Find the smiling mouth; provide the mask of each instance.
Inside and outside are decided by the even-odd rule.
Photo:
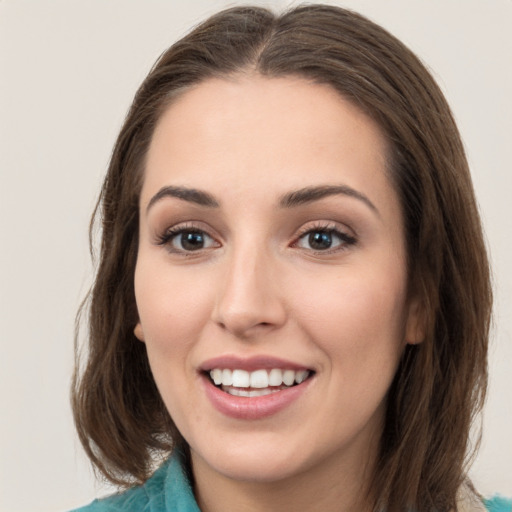
[[[213,385],[230,395],[244,397],[256,397],[268,395],[296,386],[311,378],[314,372],[310,370],[296,370],[274,368],[269,370],[261,369],[251,372],[244,370],[236,369],[215,368],[205,373]]]

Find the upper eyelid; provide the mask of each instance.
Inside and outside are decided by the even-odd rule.
[[[202,232],[219,243],[224,244],[226,240],[219,232],[219,231],[203,221],[199,220],[186,220],[171,225],[162,230],[155,233],[156,244],[160,244],[165,243],[165,239],[167,239],[178,234],[182,231],[195,231]],[[299,239],[308,233],[315,230],[335,231],[357,240],[358,236],[354,229],[341,222],[332,220],[319,220],[315,219],[303,223],[290,238],[291,245],[295,244]]]
[[[178,235],[182,232],[187,231],[193,231],[205,233],[209,237],[213,239],[218,241],[218,238],[214,235],[212,235],[210,231],[204,227],[202,222],[190,221],[183,221],[185,222],[180,222],[167,227],[165,229],[156,231],[154,234],[154,243],[157,245],[164,245],[168,243],[171,239]]]
[[[306,223],[305,223],[299,228],[298,233],[306,233],[312,230],[329,230],[333,229],[338,228],[339,224],[333,221],[311,221]]]
[[[217,236],[211,233],[216,231],[208,226],[202,221],[197,220],[187,220],[189,221],[184,221],[173,224],[166,227],[162,231],[163,234],[173,233],[190,230],[191,231],[198,231],[203,232],[212,237]]]
[[[321,220],[306,223],[303,225],[295,236],[290,246],[293,247],[298,247],[302,239],[310,233],[317,231],[324,231],[333,233],[337,233],[342,243],[335,247],[323,250],[319,250],[300,248],[303,250],[316,254],[326,256],[335,254],[343,251],[359,243],[359,238],[355,232],[345,224],[334,221]]]
[[[156,234],[155,243],[156,245],[164,247],[169,253],[184,257],[199,257],[206,252],[219,247],[223,244],[214,236],[213,236],[206,230],[193,225],[188,225],[188,223],[179,223],[166,229],[160,234]],[[178,248],[174,247],[174,240],[185,232],[191,232],[202,233],[213,242],[216,247],[203,247],[196,250],[189,250],[182,248]]]
[[[351,228],[345,224],[339,222],[326,220],[316,220],[305,223],[298,231],[296,236],[297,239],[311,231],[318,230],[337,231],[353,238],[357,238],[356,232]]]

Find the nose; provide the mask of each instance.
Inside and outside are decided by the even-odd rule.
[[[286,311],[279,276],[279,268],[274,258],[264,250],[256,251],[248,248],[248,250],[235,252],[224,262],[226,266],[226,272],[222,273],[222,280],[213,313],[213,321],[223,329],[241,339],[250,339],[279,328],[286,322]]]

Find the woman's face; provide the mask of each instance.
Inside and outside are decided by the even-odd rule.
[[[252,75],[229,80],[211,79],[186,92],[162,116],[149,148],[140,204],[140,241],[135,277],[135,292],[140,321],[134,332],[145,343],[153,375],[168,411],[190,447],[195,473],[260,482],[275,481],[329,467],[351,470],[373,458],[382,428],[387,394],[405,344],[417,342],[415,308],[408,302],[405,241],[399,201],[386,172],[386,142],[377,125],[329,87],[291,78],[269,79]]]

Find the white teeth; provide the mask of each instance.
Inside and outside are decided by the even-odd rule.
[[[223,371],[220,369],[213,369],[210,374],[216,386],[221,384],[223,379],[222,380]]]
[[[231,386],[238,389],[243,388],[251,388],[251,391],[243,391],[243,395],[239,395],[236,389],[233,393],[231,389],[230,393],[238,396],[261,396],[277,390],[272,389],[281,386],[290,386],[304,382],[311,373],[307,370],[295,371],[290,369],[284,370],[275,368],[268,371],[263,369],[250,372],[238,369],[233,370],[227,369],[215,368],[210,371],[210,376],[215,385],[224,387]],[[246,393],[253,393],[249,395]]]
[[[269,384],[269,378],[268,374],[266,370],[260,370],[250,373],[250,388],[267,388]]]
[[[233,384],[232,379],[232,371],[228,369],[224,369],[223,371],[222,369],[222,380],[221,384],[224,385],[228,385],[228,386]]]
[[[300,371],[296,372],[295,377],[295,381],[298,385],[299,384],[304,381],[307,377],[309,373],[307,370],[303,370],[305,371]]]
[[[282,384],[283,380],[283,374],[282,370],[278,369],[272,369],[269,373],[269,385],[272,386],[279,386]]]
[[[285,370],[283,373],[283,383],[288,386],[290,386],[294,384],[295,378],[295,372],[292,370]]]
[[[237,370],[239,369],[232,371],[232,385],[235,387],[240,387],[245,388],[249,387],[250,381],[250,376],[249,372],[242,370]]]
[[[241,388],[232,387],[228,387],[223,390],[228,393],[235,396],[250,397],[263,396],[271,394],[276,392],[280,390],[268,388],[264,389],[253,389],[249,390]]]

